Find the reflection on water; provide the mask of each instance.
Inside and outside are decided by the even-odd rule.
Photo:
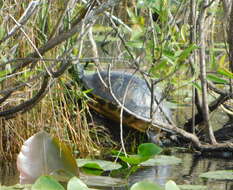
[[[153,181],[163,186],[168,180],[174,180],[178,184],[206,185],[207,185],[209,190],[233,190],[233,181],[206,180],[198,177],[200,173],[217,170],[233,169],[233,160],[229,159],[203,158],[194,157],[190,154],[179,154],[175,155],[183,160],[181,164],[174,166],[173,165],[169,166],[159,166],[142,168],[130,176],[129,181],[129,186],[130,186],[138,181],[145,180]],[[0,183],[5,184],[13,184],[17,183],[17,176],[15,166],[10,165],[1,163],[0,178]],[[128,188],[105,188],[107,189],[120,190],[124,190]]]
[[[153,181],[160,184],[160,185],[164,185],[168,180],[174,180],[178,184],[206,185],[207,185],[209,190],[233,190],[233,181],[208,180],[204,179],[198,177],[200,173],[217,170],[233,169],[233,160],[227,160],[219,159],[211,158],[213,159],[207,158],[196,158],[189,154],[179,154],[175,155],[183,160],[181,164],[174,166],[158,166],[147,168],[142,169],[134,174],[130,177],[131,184],[141,180],[148,180]]]

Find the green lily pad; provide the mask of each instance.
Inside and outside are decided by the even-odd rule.
[[[76,190],[74,189],[81,190],[89,190],[89,189],[86,184],[76,177],[74,177],[70,179],[67,185],[67,190]]]
[[[142,181],[138,182],[132,185],[133,186],[129,189],[132,190],[163,190],[163,188],[162,188],[158,185],[152,182],[146,181]]]
[[[136,155],[120,156],[119,157],[121,160],[131,165],[137,165],[149,159],[155,155],[159,154],[162,150],[160,147],[152,143],[146,143],[139,145],[138,149],[138,153]]]
[[[176,184],[174,181],[170,180],[165,184],[165,190],[180,190],[180,189]]]
[[[76,159],[78,166],[79,167],[84,167],[92,169],[107,171],[115,170],[121,168],[122,166],[118,163],[113,162],[109,161],[94,159]]]
[[[219,170],[217,171],[212,171],[200,174],[199,177],[204,178],[216,179],[221,180],[233,180],[233,170]]]
[[[140,165],[143,166],[150,166],[165,165],[175,165],[181,163],[182,161],[181,159],[174,156],[158,155],[154,156],[156,157],[150,159],[146,161],[141,163]]]
[[[156,155],[157,155],[162,152],[162,148],[161,148],[153,143],[142,143],[144,144],[140,144],[138,148],[138,155],[145,157],[150,157]]]
[[[38,178],[34,184],[33,184],[31,189],[34,190],[46,190],[44,189],[49,190],[65,190],[63,186],[53,178],[50,176],[42,176]]]
[[[181,190],[207,190],[207,186],[201,185],[178,185]]]

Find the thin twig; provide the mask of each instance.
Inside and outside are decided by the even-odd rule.
[[[34,0],[36,1],[31,1],[23,14],[20,18],[17,23],[11,30],[7,35],[0,40],[0,44],[2,43],[15,34],[29,19],[35,11],[39,4],[41,3],[40,0]]]

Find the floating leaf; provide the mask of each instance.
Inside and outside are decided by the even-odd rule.
[[[180,189],[176,184],[174,181],[170,180],[165,184],[165,190],[180,190]]]
[[[138,154],[141,156],[147,156],[145,157],[150,156],[148,157],[156,155],[162,152],[162,148],[161,148],[153,143],[143,143],[145,144],[140,144],[138,148]]]
[[[139,144],[138,150],[138,154],[136,155],[128,155],[127,157],[125,156],[119,156],[120,159],[125,162],[129,163],[131,165],[137,165],[149,159],[153,156],[160,153],[162,150],[163,149],[153,143],[145,143],[140,145]]]
[[[129,189],[132,190],[163,190],[160,186],[152,182],[146,181],[142,181],[138,182],[132,185],[133,186]]]
[[[148,160],[140,164],[142,166],[150,166],[165,165],[173,165],[181,163],[182,161],[181,159],[174,156],[158,155],[155,156],[155,157]]]
[[[207,190],[207,186],[201,185],[178,185],[181,190]]]
[[[120,159],[125,162],[131,165],[137,165],[149,159],[151,157],[143,157],[139,155],[128,155],[130,156],[125,157],[127,156],[119,156]]]
[[[212,171],[200,174],[199,177],[206,178],[214,179],[223,180],[233,180],[233,170],[219,170],[217,171]]]
[[[36,181],[35,184],[33,184],[31,189],[34,190],[65,190],[64,187],[53,178],[50,176],[43,176],[39,177]]]
[[[86,184],[89,186],[102,187],[117,187],[126,186],[127,182],[126,180],[118,178],[114,178],[105,176],[93,176],[83,175],[82,172],[80,175],[80,179]]]
[[[51,138],[48,133],[42,131],[34,135],[27,140],[25,142],[21,149],[21,151],[17,159],[17,167],[20,173],[20,184],[30,184],[34,183],[37,178],[42,175],[48,175],[51,173],[58,171],[66,171],[74,175],[78,175],[78,168],[76,162],[71,153],[70,149],[56,138]]]
[[[119,163],[117,163],[109,161],[94,159],[76,159],[77,162],[79,167],[85,167],[90,168],[97,169],[105,171],[109,171],[118,169],[122,167]]]
[[[70,179],[67,185],[67,190],[89,190],[89,189],[86,184],[76,177],[74,177]]]

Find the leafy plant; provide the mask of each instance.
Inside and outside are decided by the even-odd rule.
[[[139,145],[138,149],[138,153],[136,155],[132,155],[124,156],[123,155],[119,156],[120,159],[125,162],[131,165],[137,165],[147,160],[153,156],[158,154],[162,152],[162,148],[152,143],[145,143],[140,145]]]

